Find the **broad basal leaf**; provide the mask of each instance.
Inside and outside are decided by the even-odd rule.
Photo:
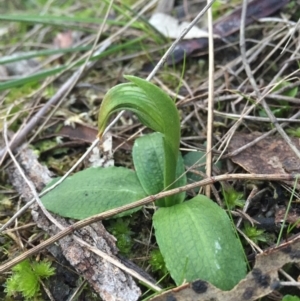
[[[109,167],[107,168],[89,168],[79,172],[65,180],[58,186],[41,198],[41,201],[48,210],[65,217],[77,219],[83,219],[88,217],[138,200],[146,196],[145,192],[140,184],[135,172],[125,168],[119,167]],[[126,215],[140,209],[136,208],[118,215],[119,216]]]
[[[171,207],[163,208],[158,209],[154,215],[154,225],[156,238],[167,267],[178,286],[185,280],[189,282],[198,279],[207,280],[222,290],[229,290],[235,286],[246,274],[246,264],[244,258],[244,254],[239,241],[235,234],[230,221],[225,211],[218,206],[205,196],[199,195],[191,200]]]
[[[156,194],[164,190],[164,165],[165,163],[163,141],[163,135],[160,133],[153,133],[138,138],[135,141],[132,152],[135,169],[141,184],[147,194],[150,195]],[[173,187],[178,187],[186,185],[186,179],[184,166],[182,157],[179,153],[177,164],[176,173],[176,178],[177,180]],[[182,203],[185,197],[185,192],[172,196],[172,204]],[[157,206],[163,206],[165,200],[164,199],[156,201]]]
[[[165,167],[164,178],[164,187],[173,188],[169,185],[175,181],[176,165],[178,156],[180,137],[180,124],[178,111],[172,99],[159,88],[145,80],[132,76],[125,77],[133,83],[119,84],[108,91],[103,100],[100,108],[98,121],[99,131],[99,137],[101,137],[111,114],[119,110],[130,110],[135,113],[143,124],[154,130],[163,134],[164,144]],[[164,205],[168,206],[172,205],[172,198],[167,197]]]

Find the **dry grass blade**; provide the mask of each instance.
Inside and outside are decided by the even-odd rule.
[[[213,142],[212,140],[213,136],[213,124],[214,116],[213,118],[214,108],[214,40],[212,12],[212,9],[210,8],[207,13],[208,13],[208,27],[209,39],[208,37],[209,43],[209,77],[208,84],[209,82],[208,91],[208,102],[207,133],[207,145],[206,168],[206,173],[209,178],[212,174],[212,164],[213,158],[212,154]],[[210,186],[206,186],[205,192],[207,197],[210,197],[211,192],[210,190]]]
[[[255,79],[254,79],[248,62],[246,56],[246,51],[245,46],[246,48],[245,39],[245,22],[247,7],[247,0],[243,0],[243,4],[241,20],[240,37],[240,43],[241,55],[244,67],[250,82],[255,92],[257,98],[261,103],[272,123],[273,123],[277,130],[291,148],[295,153],[300,160],[300,152],[279,124],[277,120],[267,104],[264,98],[264,95],[261,94],[257,86]]]
[[[150,196],[138,201],[100,214],[83,220],[76,223],[68,227],[56,235],[45,241],[41,243],[36,247],[30,250],[25,252],[21,255],[13,259],[7,263],[0,266],[0,274],[6,271],[29,256],[35,254],[46,247],[68,235],[72,234],[73,232],[97,221],[105,219],[113,216],[119,213],[141,206],[151,203],[161,198],[199,187],[203,187],[220,181],[224,181],[237,179],[242,180],[266,180],[273,181],[277,180],[281,181],[288,180],[295,180],[297,176],[290,174],[286,175],[282,174],[277,175],[263,174],[228,174],[226,175],[216,176],[191,184],[186,185],[186,186],[174,189]]]
[[[50,1],[12,2],[6,8],[0,3],[0,19],[4,22],[0,32],[1,39],[0,86],[0,124],[6,145],[0,145],[0,161],[5,163],[6,176],[1,176],[2,184],[0,192],[0,228],[6,252],[1,252],[0,273],[11,274],[6,272],[21,261],[35,254],[47,258],[48,252],[39,252],[45,248],[65,245],[73,254],[86,253],[94,261],[107,267],[116,280],[124,277],[140,290],[128,274],[143,283],[153,291],[160,292],[161,288],[153,283],[167,273],[162,264],[155,271],[152,259],[158,248],[151,224],[158,200],[187,190],[187,200],[204,191],[223,209],[229,198],[225,188],[232,189],[233,201],[226,212],[231,215],[245,252],[249,258],[280,239],[275,225],[278,221],[286,226],[283,230],[287,238],[299,233],[299,192],[289,188],[297,176],[298,168],[285,169],[287,158],[298,166],[300,129],[299,125],[299,36],[298,3],[273,0],[240,0],[241,8],[215,0],[205,1],[201,7],[198,3],[159,0],[119,1],[106,0],[95,5],[95,0],[67,3]],[[47,214],[39,199],[65,180],[68,176],[89,166],[89,155],[100,143],[96,138],[97,111],[106,91],[124,81],[125,74],[146,78],[154,83],[175,100],[181,120],[181,151],[183,158],[193,152],[202,156],[201,164],[186,164],[186,174],[191,184],[143,198],[134,203],[75,222]],[[117,167],[132,169],[131,151],[136,139],[148,132],[132,113],[122,112],[111,122],[106,131],[111,130],[114,143],[110,150]],[[22,152],[16,153],[17,148],[24,140],[40,156],[37,162],[45,165],[61,179],[56,184],[39,194],[42,187],[32,185],[32,180],[22,161]],[[189,25],[172,43],[151,27],[151,13],[162,9],[179,23],[187,21]],[[122,240],[114,232],[120,220],[111,216],[144,205],[143,210],[121,219],[121,223],[129,232],[133,242],[125,258],[141,268],[135,271],[127,267],[121,257]],[[182,40],[183,36],[206,14],[208,14],[209,39]],[[1,67],[21,61],[39,60],[39,64],[23,76],[6,73],[2,78]],[[22,194],[8,174],[14,167],[30,194],[29,200],[20,210],[21,198],[16,199],[12,186]],[[55,33],[64,38],[79,34],[79,39],[66,49],[53,49]],[[102,222],[117,239],[120,251],[117,256],[115,239],[107,250],[98,247],[98,239],[109,241],[110,234],[106,231],[95,231]],[[95,289],[85,272],[89,269],[80,270],[73,259],[62,253],[79,275],[85,279],[93,290],[79,289],[78,299]],[[279,284],[296,286],[291,274],[278,270],[287,280]],[[259,220],[268,217],[275,228],[262,229]],[[171,277],[165,277],[160,284],[163,288],[175,285]],[[42,227],[36,220],[45,214],[50,221]],[[245,230],[247,225],[257,234],[264,232],[258,239]],[[76,127],[58,139],[66,127]],[[2,200],[14,205],[8,209],[2,206]],[[34,224],[27,218],[29,209],[32,213]],[[89,136],[78,135],[83,128]],[[50,288],[48,297],[56,299]],[[220,162],[212,162],[215,156],[219,156]],[[240,36],[230,34],[240,29]],[[44,239],[43,233],[49,234],[50,239]],[[221,37],[213,36],[213,28]],[[183,288],[193,288],[193,284],[187,284]],[[273,269],[268,275],[275,278]],[[164,300],[164,293],[156,300]],[[285,205],[290,198],[290,209]],[[6,294],[0,291],[0,300]],[[48,283],[42,285],[46,292]],[[264,14],[268,9],[273,15]],[[44,214],[37,207],[39,202]],[[183,52],[186,59],[181,63]],[[21,50],[20,56],[13,56]],[[148,291],[143,297],[150,297]]]

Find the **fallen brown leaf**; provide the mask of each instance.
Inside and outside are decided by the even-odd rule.
[[[278,270],[285,264],[293,262],[300,262],[300,235],[276,248],[271,249],[257,256],[255,265],[252,271],[230,291],[222,291],[205,281],[199,280],[192,283],[186,284],[164,293],[151,299],[151,301],[207,301],[211,300],[218,301],[224,301],[241,300],[253,301],[267,295],[275,290],[279,288],[280,284],[278,276]]]

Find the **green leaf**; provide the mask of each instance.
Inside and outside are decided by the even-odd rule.
[[[218,206],[205,196],[199,195],[191,200],[171,207],[161,208],[156,211],[153,218],[156,238],[161,251],[165,259],[166,265],[177,285],[179,285],[185,280],[189,282],[199,279],[205,280],[210,282],[222,290],[231,290],[246,274],[246,265],[243,250],[239,241],[235,234],[231,223],[225,211]]]
[[[283,299],[281,300],[284,301],[300,301],[300,298],[296,296],[289,295],[285,295]]]
[[[143,188],[148,195],[156,194],[164,190],[164,155],[163,134],[155,132],[138,138],[135,141],[132,152],[135,169],[140,182]],[[183,160],[180,154],[178,157],[176,172],[176,179],[178,179],[173,186],[178,187],[186,185],[186,179]],[[185,192],[173,196],[173,204],[182,203],[185,197]],[[162,200],[155,201],[158,206],[163,206],[165,201],[163,198]]]
[[[176,177],[177,181],[175,182],[174,187],[181,187],[186,185],[187,184],[187,180],[183,158],[182,157],[180,152],[179,154],[176,169]],[[174,204],[178,204],[183,202],[186,196],[186,192],[182,192],[178,194],[172,196],[174,199]],[[157,204],[160,204],[158,201]]]
[[[207,153],[203,152],[198,151],[196,152],[188,152],[184,157],[184,164],[188,167],[186,168],[191,169],[195,171],[195,173],[191,171],[187,172],[187,179],[189,184],[196,182],[197,182],[203,179],[200,172],[204,173],[205,175],[206,154]],[[200,188],[196,188],[194,190],[197,194]]]
[[[180,135],[180,123],[178,111],[172,99],[159,88],[145,80],[132,76],[124,77],[132,82],[118,85],[109,90],[105,96],[100,107],[98,123],[99,131],[99,137],[102,136],[110,115],[120,110],[129,110],[135,113],[143,124],[155,131],[159,132],[163,134],[164,144],[165,168],[164,173],[164,188],[171,189],[176,176],[176,168],[179,149]],[[172,206],[172,197],[167,197],[164,206]]]
[[[206,153],[201,151],[197,151],[193,152],[189,152],[183,157],[184,163],[188,169],[192,170],[191,171],[187,172],[187,181],[189,184],[197,182],[202,180],[203,178],[204,177],[200,174],[202,173],[206,173],[205,169],[206,167]],[[216,164],[217,168],[221,168],[221,163],[219,160]],[[199,188],[195,188],[194,190],[196,194],[197,193],[199,192]]]
[[[140,184],[135,172],[125,168],[119,167],[111,167],[107,168],[89,168],[75,174],[64,181],[58,186],[41,198],[41,201],[48,210],[65,217],[77,219],[83,219],[93,215],[131,203],[140,199],[146,196],[144,191]],[[117,215],[118,216],[128,215],[141,208],[136,208]],[[48,186],[54,184],[52,182]]]

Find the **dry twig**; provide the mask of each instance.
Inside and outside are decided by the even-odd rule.
[[[65,229],[32,249],[25,252],[19,256],[13,259],[7,263],[0,266],[0,273],[3,273],[29,256],[33,255],[58,240],[72,233],[77,230],[82,228],[95,222],[101,220],[111,217],[119,213],[141,206],[154,202],[159,199],[186,191],[199,187],[210,185],[216,182],[221,181],[225,181],[237,179],[242,180],[266,180],[273,181],[277,180],[281,181],[290,180],[295,180],[297,176],[292,174],[277,174],[273,175],[267,174],[227,174],[225,175],[215,176],[178,188],[162,192],[158,194],[146,197],[136,202],[114,209],[105,212],[88,218],[80,221],[70,226]]]
[[[214,38],[213,25],[212,12],[211,7],[208,12],[208,31],[209,35],[208,39],[209,47],[209,65],[208,98],[208,105],[207,128],[207,139],[206,173],[209,178],[212,174],[212,154],[213,140],[212,142],[213,134],[213,124],[214,116],[213,118],[214,102]],[[210,198],[211,190],[208,184],[205,189],[206,196]]]

